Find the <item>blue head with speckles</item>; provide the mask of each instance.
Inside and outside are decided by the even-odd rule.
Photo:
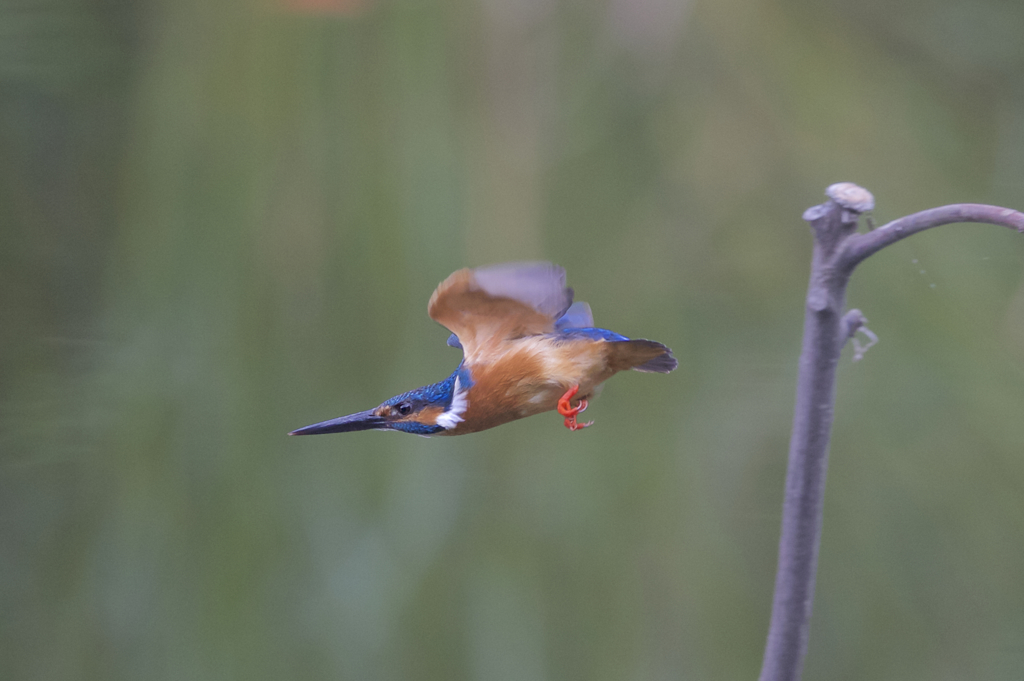
[[[374,409],[337,418],[301,428],[290,433],[294,435],[320,434],[366,430],[395,430],[425,436],[439,433],[454,427],[460,420],[467,406],[466,393],[473,383],[468,369],[461,365],[444,381],[416,389],[390,398]]]

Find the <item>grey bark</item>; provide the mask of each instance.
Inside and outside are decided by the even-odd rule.
[[[769,632],[759,681],[799,681],[806,651],[823,517],[823,503],[829,444],[834,413],[836,371],[842,347],[866,322],[859,309],[844,313],[846,288],[853,271],[860,262],[886,246],[921,231],[947,223],[978,222],[1006,226],[1024,234],[1024,214],[1009,209],[979,204],[958,204],[931,209],[903,217],[867,233],[856,233],[859,216],[873,207],[873,199],[868,191],[848,183],[829,186],[826,203],[808,209],[803,216],[810,223],[815,241],[806,304],[804,329],[789,454],[775,590]]]

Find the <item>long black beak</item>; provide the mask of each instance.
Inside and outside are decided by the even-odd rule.
[[[387,421],[382,417],[375,415],[372,410],[368,410],[306,426],[292,431],[288,435],[309,435],[360,431],[364,430],[381,429]]]

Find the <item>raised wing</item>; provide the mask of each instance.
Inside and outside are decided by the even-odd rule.
[[[430,300],[428,310],[430,317],[452,331],[462,345],[467,362],[471,364],[489,349],[494,349],[503,340],[553,332],[556,320],[571,306],[573,291],[565,285],[565,271],[551,263],[511,263],[487,267],[458,270],[437,287]]]

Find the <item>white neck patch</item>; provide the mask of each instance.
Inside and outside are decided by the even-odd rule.
[[[464,389],[461,384],[460,378],[456,377],[451,405],[448,409],[437,417],[436,424],[448,430],[455,428],[458,424],[464,420],[462,417],[468,407],[468,389]]]

